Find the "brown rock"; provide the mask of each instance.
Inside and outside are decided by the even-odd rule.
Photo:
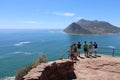
[[[120,78],[120,58],[107,56],[103,56],[99,58],[90,58],[80,59],[80,61],[76,61],[76,63],[73,61],[66,59],[54,61],[53,62],[43,63],[44,64],[39,65],[35,68],[34,68],[25,76],[24,77],[25,80],[119,80]]]
[[[108,57],[104,57],[102,58],[92,59],[88,59],[82,60],[76,63],[75,66],[75,73],[77,77],[77,79],[75,80],[119,80],[120,78],[120,58],[118,58],[118,60],[113,57],[114,58]]]

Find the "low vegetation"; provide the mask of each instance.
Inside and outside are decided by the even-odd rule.
[[[31,69],[35,67],[41,63],[47,62],[46,55],[41,55],[36,61],[23,68],[21,68],[21,69],[17,71],[15,78],[15,80],[25,80],[23,78]]]

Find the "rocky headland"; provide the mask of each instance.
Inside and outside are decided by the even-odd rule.
[[[101,57],[93,58],[87,58],[83,59],[79,58],[79,61],[72,61],[68,59],[64,59],[51,62],[46,63],[39,65],[35,68],[30,71],[25,77],[24,75],[24,80],[119,80],[120,78],[120,57],[112,57],[104,55],[101,55]]]
[[[111,24],[111,23],[104,21],[92,20],[94,21],[90,20],[80,19],[79,21],[71,23],[71,24],[67,26],[69,27],[67,27],[63,30],[65,33],[72,34],[111,34],[120,33],[120,28]]]

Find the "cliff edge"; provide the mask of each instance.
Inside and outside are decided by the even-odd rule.
[[[113,57],[102,55],[101,57],[93,58],[78,59],[80,60],[78,61],[76,61],[76,63],[68,59],[58,60],[54,62],[44,63],[31,70],[25,77],[24,75],[24,80],[119,80],[120,78],[120,57]]]

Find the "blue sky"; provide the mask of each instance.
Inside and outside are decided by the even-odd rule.
[[[14,29],[12,28],[19,29],[63,29],[68,26],[71,22],[75,22],[82,18],[89,20],[98,20],[107,21],[111,23],[116,26],[120,27],[120,0],[0,0],[0,29]]]

